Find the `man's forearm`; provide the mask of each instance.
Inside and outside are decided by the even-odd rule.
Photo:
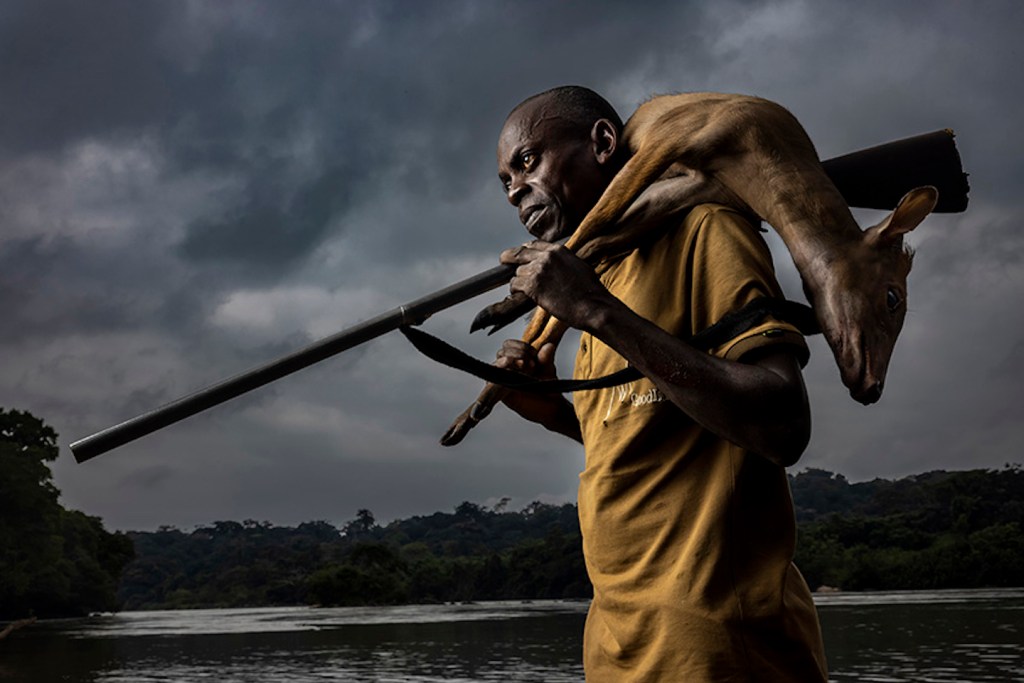
[[[748,355],[749,363],[719,359],[696,349],[633,312],[601,283],[592,269],[565,248],[549,243],[536,241],[501,253],[502,262],[520,264],[511,283],[511,291],[522,291],[543,308],[570,326],[590,333],[610,346],[647,377],[677,406],[698,423],[718,435],[784,466],[793,464],[803,452],[810,435],[810,420],[806,394],[796,357],[788,351],[763,350],[758,357]]]
[[[582,443],[581,427],[572,404],[561,395],[545,396],[538,396],[512,391],[503,400],[508,407],[525,419],[541,425],[550,431],[564,435],[578,442]]]
[[[806,393],[795,356],[786,350],[767,349],[747,363],[725,360],[700,351],[636,314],[610,294],[593,304],[592,314],[587,317],[586,330],[615,350],[647,377],[677,406],[698,423],[712,432],[783,466],[793,465],[805,449],[810,433],[810,419]]]

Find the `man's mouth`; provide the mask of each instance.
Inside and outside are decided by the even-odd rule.
[[[528,208],[523,212],[520,218],[527,231],[534,235],[534,227],[545,212],[545,207],[539,205],[535,205]]]

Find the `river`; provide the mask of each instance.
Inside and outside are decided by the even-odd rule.
[[[446,683],[481,681],[511,681],[555,683],[583,681],[579,658],[586,602],[541,601],[371,608],[289,608],[132,612],[81,619],[40,622],[0,642],[0,680],[30,683],[190,683],[200,681],[220,683],[299,683],[324,681]],[[1024,589],[970,591],[841,593],[816,596],[834,682],[1024,681]]]

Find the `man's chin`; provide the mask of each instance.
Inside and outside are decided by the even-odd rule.
[[[568,229],[560,222],[556,222],[552,224],[540,224],[532,226],[529,231],[536,239],[548,242],[555,242],[569,236],[573,231]]]

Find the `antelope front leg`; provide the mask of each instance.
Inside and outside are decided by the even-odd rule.
[[[445,446],[454,446],[461,442],[465,437],[475,426],[489,415],[495,405],[505,399],[511,390],[488,383],[481,392],[473,403],[457,417],[441,438],[440,443]],[[548,317],[540,334],[534,342],[535,348],[542,348],[545,344],[550,343],[557,346],[568,327],[554,318]],[[538,314],[543,312],[539,309]]]
[[[488,416],[495,405],[500,402],[509,390],[493,384],[488,383],[481,392],[473,403],[456,418],[440,440],[441,445],[448,447],[456,445],[461,442],[473,427]]]

